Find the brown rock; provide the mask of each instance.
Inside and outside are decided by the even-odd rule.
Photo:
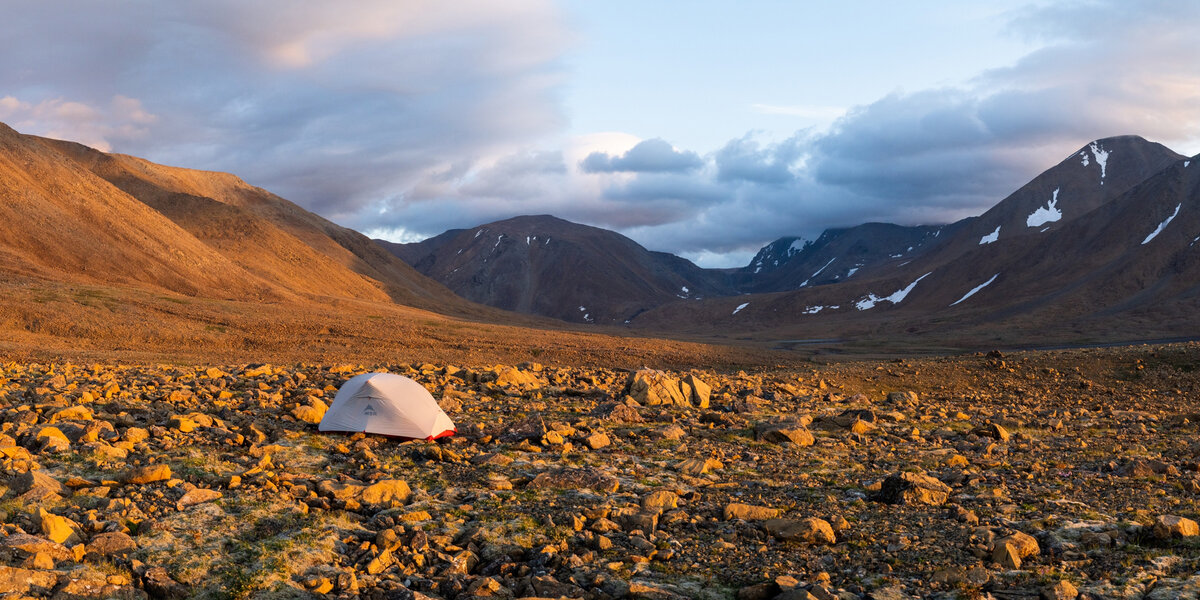
[[[299,405],[290,412],[297,420],[311,424],[316,425],[320,423],[329,407],[322,401],[316,398],[309,398],[309,405]]]
[[[37,515],[42,533],[53,542],[60,544],[72,544],[81,541],[77,524],[65,517],[52,514],[42,509],[38,509]]]
[[[778,443],[789,442],[801,447],[812,446],[815,441],[813,434],[804,427],[786,424],[769,424],[756,427],[756,436],[763,441]]]
[[[57,574],[52,571],[38,571],[8,566],[0,566],[0,593],[6,596],[13,595],[26,595],[32,593],[40,596],[51,591],[58,583]]]
[[[985,437],[995,439],[1001,441],[1008,441],[1012,435],[1002,426],[995,423],[990,423],[977,427],[971,432],[981,437]]]
[[[1019,569],[1021,565],[1021,557],[1016,545],[1009,543],[998,543],[995,547],[992,556],[992,560],[1005,568],[1012,569]]]
[[[87,550],[88,554],[96,554],[103,556],[123,555],[136,550],[137,545],[134,539],[125,533],[119,532],[108,532],[95,535],[87,544]]]
[[[139,485],[168,480],[170,479],[172,474],[169,465],[159,463],[136,468],[129,471],[123,476],[123,481],[128,484]]]
[[[176,503],[177,510],[183,510],[188,507],[218,499],[222,497],[222,493],[216,490],[205,488],[196,488],[185,493]]]
[[[407,483],[402,480],[390,479],[388,480],[381,480],[364,488],[361,495],[360,500],[365,505],[376,508],[387,508],[405,505],[412,493]]]
[[[1181,538],[1192,537],[1200,534],[1200,527],[1195,520],[1173,515],[1161,515],[1156,518],[1153,528],[1153,532],[1155,536],[1161,539]]]
[[[679,381],[660,371],[644,369],[635,373],[628,384],[629,394],[638,402],[646,406],[667,405],[674,405],[686,407],[692,406],[690,400],[683,395]]]
[[[1041,600],[1073,600],[1079,596],[1079,591],[1071,582],[1064,580],[1059,581],[1042,589],[1040,594]]]
[[[879,492],[875,498],[880,501],[891,504],[921,504],[938,505],[943,504],[948,500],[951,489],[939,480],[929,476],[908,472],[904,472],[899,474],[890,476],[883,481]]]
[[[673,492],[665,490],[661,490],[653,492],[642,497],[640,503],[642,508],[661,512],[668,510],[677,508],[679,499],[678,495]]]
[[[597,432],[586,438],[585,442],[588,447],[594,450],[596,450],[610,445],[611,443],[609,436],[601,432]]]
[[[787,541],[795,541],[812,544],[836,544],[836,537],[830,524],[822,519],[816,518],[807,518],[802,520],[786,519],[769,519],[764,522],[764,527],[769,535]]]
[[[741,519],[749,521],[760,520],[776,519],[780,513],[779,509],[772,508],[739,503],[730,503],[725,506],[723,511],[725,520]]]
[[[682,380],[681,389],[685,386],[690,390],[690,400],[693,406],[698,408],[705,409],[710,406],[711,390],[711,386],[701,380],[693,375],[689,374]]]
[[[596,491],[615,492],[619,487],[619,480],[595,468],[585,467],[583,468],[569,468],[543,472],[538,475],[527,484],[529,488],[591,489]]]
[[[1019,556],[1023,559],[1032,556],[1037,556],[1040,552],[1039,544],[1035,538],[1027,534],[1020,532],[1016,532],[1010,535],[997,539],[995,543],[998,546],[1002,544],[1011,544],[1017,549]]]

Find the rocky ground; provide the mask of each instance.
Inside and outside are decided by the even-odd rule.
[[[1188,345],[777,367],[753,372],[649,372],[531,364],[462,368],[445,364],[140,366],[11,363],[0,369],[0,448],[6,480],[0,500],[0,593],[8,597],[100,598],[421,597],[676,598],[1195,598],[1200,592],[1200,534],[1196,501],[1200,493],[1200,345]],[[317,433],[315,423],[345,379],[375,369],[406,375],[426,385],[454,420],[460,434],[439,443]]]

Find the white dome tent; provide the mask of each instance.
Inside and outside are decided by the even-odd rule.
[[[365,373],[351,378],[340,388],[318,427],[321,432],[360,432],[402,438],[431,440],[456,434],[454,424],[424,387],[412,379],[389,373]]]

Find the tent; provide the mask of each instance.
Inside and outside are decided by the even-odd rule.
[[[456,434],[454,424],[424,387],[412,379],[389,373],[368,373],[355,376],[342,385],[318,426],[320,432],[361,432],[402,438],[431,440]]]

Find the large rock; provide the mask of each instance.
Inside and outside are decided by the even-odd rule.
[[[756,425],[755,431],[757,439],[768,442],[777,443],[791,443],[802,447],[814,445],[815,441],[813,434],[806,428],[794,423],[773,423]]]
[[[108,532],[95,535],[87,544],[87,550],[88,554],[95,554],[106,557],[117,555],[123,555],[136,550],[137,545],[134,539],[128,535],[122,532]]]
[[[39,596],[52,590],[58,583],[57,573],[50,571],[39,571],[7,566],[0,566],[0,593],[6,597],[22,595],[33,593]]]
[[[1019,557],[1023,559],[1032,556],[1037,556],[1040,552],[1039,544],[1035,538],[1022,532],[1016,532],[1007,536],[997,539],[995,543],[997,547],[1004,544],[1010,544],[1017,550]]]
[[[48,556],[57,561],[72,561],[75,557],[72,551],[61,544],[53,542],[41,537],[23,533],[16,533],[0,538],[0,548],[19,550],[18,556],[32,556],[40,553]]]
[[[883,482],[876,499],[882,502],[892,504],[918,504],[939,505],[943,504],[948,500],[951,489],[940,481],[930,476],[908,472],[904,472],[899,474],[890,476]]]
[[[39,508],[37,514],[41,531],[50,540],[59,544],[73,544],[81,541],[78,524],[65,517],[52,514]]]
[[[614,492],[619,488],[619,481],[614,477],[596,469],[586,467],[584,468],[569,468],[543,472],[529,482],[528,487],[533,488],[590,489],[595,491]]]
[[[514,368],[496,370],[495,384],[500,386],[511,387],[533,388],[541,386],[541,381],[536,376],[531,373]]]
[[[123,476],[123,481],[128,484],[141,485],[161,481],[165,481],[170,479],[172,475],[169,465],[160,463],[140,467],[132,469]]]
[[[290,412],[297,420],[315,425],[320,423],[329,407],[322,401],[316,398],[311,398],[308,405],[304,405],[298,406]]]
[[[10,481],[10,488],[12,492],[21,497],[25,501],[30,501],[36,499],[42,499],[69,494],[68,490],[58,481],[44,471],[38,470],[32,470],[13,477]]]
[[[741,519],[749,521],[754,520],[761,520],[776,519],[780,513],[779,509],[772,508],[740,503],[730,503],[725,506],[723,512],[725,520]]]
[[[692,407],[691,401],[683,393],[679,380],[671,377],[661,371],[644,369],[636,372],[632,377],[629,383],[629,395],[641,404],[649,406],[664,405],[675,405],[685,407]]]
[[[816,518],[807,518],[802,520],[786,519],[769,519],[764,522],[764,526],[768,534],[778,539],[813,544],[836,544],[836,537],[830,523],[822,519]]]
[[[412,493],[408,484],[402,480],[389,479],[379,481],[364,488],[359,501],[366,505],[378,508],[388,508],[405,505]]]
[[[212,501],[222,497],[222,492],[213,489],[203,488],[196,488],[185,493],[176,503],[177,510],[183,510],[188,507]]]
[[[1200,526],[1196,521],[1183,517],[1172,515],[1162,515],[1157,517],[1153,527],[1153,532],[1155,536],[1161,539],[1180,538],[1192,537],[1200,534]]]
[[[710,402],[712,387],[694,375],[689,374],[681,381],[681,389],[695,407],[704,409],[710,407]]]

